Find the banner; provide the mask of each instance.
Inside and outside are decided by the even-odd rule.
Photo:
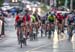
[[[1,35],[2,27],[2,20],[0,20],[0,33]]]

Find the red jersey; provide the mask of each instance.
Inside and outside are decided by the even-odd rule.
[[[29,15],[26,16],[26,14],[22,19],[25,24],[27,20],[29,23],[31,19]],[[17,14],[15,21],[15,22],[19,22],[18,21],[20,18]]]
[[[64,18],[62,15],[61,16],[59,12],[56,17],[57,17],[58,20],[63,20]]]
[[[29,22],[31,20],[30,15],[25,15],[24,18],[25,16],[25,20]]]

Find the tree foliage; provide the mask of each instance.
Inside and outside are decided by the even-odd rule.
[[[57,0],[57,6],[63,6],[65,2],[65,0]]]
[[[57,7],[62,6],[64,6],[65,2],[65,0],[56,0],[57,4]],[[41,2],[42,1],[44,4],[45,2],[45,0],[30,0],[31,1],[37,1]],[[70,0],[68,0],[68,4],[67,4],[70,9]],[[73,0],[73,7],[75,10],[74,4],[75,6],[75,0]],[[50,0],[46,0],[48,5],[50,4]]]
[[[0,0],[0,7],[1,7],[4,1],[5,0]]]
[[[47,11],[47,7],[44,3],[43,7],[42,5],[41,8],[43,11]]]
[[[74,4],[75,6],[75,0],[73,0],[73,7],[75,10]]]

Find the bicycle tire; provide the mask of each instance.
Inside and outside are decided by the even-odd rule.
[[[22,43],[21,41],[20,46],[22,49]]]
[[[25,41],[24,45],[26,46],[27,45],[26,40]]]
[[[23,44],[26,46],[27,45],[26,38],[23,39]]]
[[[73,32],[73,26],[72,25],[69,27],[71,31],[69,31],[69,42],[71,40],[73,35],[72,30]]]
[[[22,31],[20,31],[19,38],[20,47],[22,48],[23,40],[23,36]]]

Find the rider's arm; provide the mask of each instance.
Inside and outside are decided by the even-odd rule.
[[[26,24],[26,16],[24,16],[23,19],[24,24]]]
[[[54,16],[54,24],[56,24],[56,16]]]
[[[30,15],[28,15],[28,20],[30,23],[31,20]]]
[[[66,26],[68,26],[68,17],[70,16],[67,16],[65,20]]]
[[[15,19],[15,26],[18,20],[19,20],[19,16],[16,16]]]
[[[19,19],[19,16],[16,16],[15,19],[15,25],[14,23],[15,29],[17,24],[17,23]]]

